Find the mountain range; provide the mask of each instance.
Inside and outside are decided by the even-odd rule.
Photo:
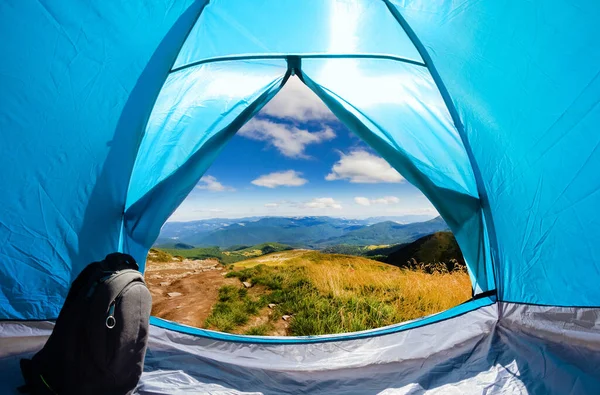
[[[177,245],[201,247],[216,246],[222,248],[228,248],[235,245],[247,246],[267,242],[278,242],[298,248],[323,248],[335,245],[386,245],[412,242],[423,236],[448,229],[446,224],[439,216],[430,220],[431,216],[405,216],[401,217],[379,217],[363,219],[349,219],[330,217],[254,217],[235,219],[214,219],[185,222],[170,222],[165,224],[155,245],[160,246],[172,246]]]

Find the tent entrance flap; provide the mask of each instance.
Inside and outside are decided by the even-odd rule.
[[[128,195],[128,208],[126,212],[127,247],[129,252],[141,258],[157,237],[161,225],[183,200],[213,161],[231,136],[275,94],[291,73],[297,73],[347,126],[372,147],[412,183],[424,192],[453,230],[466,258],[475,294],[494,289],[489,244],[475,180],[466,151],[436,86],[426,68],[405,63],[378,59],[345,59],[341,58],[311,59],[290,56],[283,59],[271,59],[210,63],[194,66],[171,74],[162,90],[146,130],[134,169]],[[253,103],[245,109],[231,103],[236,101]],[[165,151],[164,146],[178,146],[177,150]],[[247,94],[256,95],[254,101],[246,99]],[[308,76],[325,82],[320,85]]]

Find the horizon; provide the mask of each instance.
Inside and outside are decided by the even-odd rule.
[[[238,217],[221,217],[221,216],[178,221],[176,220],[170,220],[166,223],[183,223],[205,221],[232,220],[244,220],[270,218],[329,218],[347,220],[365,220],[379,218],[394,218],[417,217],[428,217],[428,219],[418,220],[413,222],[425,222],[440,217],[439,213],[433,214],[416,214],[394,215],[378,215],[363,217],[353,217],[329,215],[261,215]]]
[[[296,77],[292,77],[274,98],[233,136],[211,166],[167,222],[186,222],[205,219],[224,218],[229,219],[262,216],[286,217],[325,216],[356,219],[382,216],[439,215],[427,198],[364,142],[341,123],[317,96]]]

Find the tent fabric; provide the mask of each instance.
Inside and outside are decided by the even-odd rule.
[[[467,259],[475,294],[497,289],[500,300],[549,305],[597,306],[600,296],[596,281],[600,274],[600,264],[595,249],[600,182],[596,174],[600,162],[598,120],[600,50],[596,44],[598,7],[595,2],[545,2],[538,8],[534,4],[436,1],[262,1],[258,3],[218,1],[132,3],[122,9],[96,3],[71,7],[39,1],[3,2],[1,36],[0,50],[7,55],[0,66],[2,78],[1,157],[3,194],[0,198],[0,318],[39,319],[55,317],[70,282],[85,264],[119,248],[142,260],[164,222],[204,172],[230,136],[275,94],[290,73],[296,71],[342,120],[424,191],[454,231]],[[384,92],[382,79],[366,95],[359,94],[368,77],[383,74],[394,81]],[[196,112],[202,115],[189,122],[176,121]],[[357,76],[354,84],[343,84],[342,77]],[[290,56],[296,57],[298,65],[291,67]]]
[[[242,0],[212,0],[193,27],[174,64],[175,69],[199,62],[228,57],[237,57],[247,55],[259,55],[290,54],[303,55],[307,54],[336,55],[366,55],[377,54],[408,59],[417,62],[423,62],[420,55],[405,32],[388,11],[384,2],[378,1],[315,0],[269,1],[250,2]]]
[[[135,394],[274,394],[293,393],[360,394],[368,393],[437,394],[457,393],[464,394],[498,393],[523,394],[592,394],[600,387],[600,343],[597,334],[600,329],[600,309],[533,306],[499,302],[485,305],[456,318],[406,331],[368,338],[306,344],[257,344],[226,341],[181,333],[152,325],[145,370]],[[10,395],[19,383],[18,358],[30,355],[42,345],[53,325],[46,322],[0,322],[0,391]]]
[[[124,249],[137,258],[143,264],[149,248],[157,238],[161,227],[171,214],[195,186],[200,176],[207,170],[226,143],[239,129],[248,120],[277,93],[287,77],[287,63],[283,60],[237,61],[200,65],[170,74],[158,97],[139,148],[139,153],[133,168],[126,200],[124,228]]]
[[[566,306],[599,306],[600,288],[594,285],[600,273],[600,258],[597,241],[599,225],[600,183],[600,134],[597,127],[600,116],[600,48],[598,44],[600,7],[597,1],[563,1],[503,2],[397,1],[392,2],[428,52],[454,103],[480,172],[485,194],[484,208],[489,211],[496,245],[493,250],[500,299],[507,301]]]
[[[118,249],[129,177],[136,157],[137,146],[156,97],[191,25],[202,8],[202,4],[189,2],[133,2],[123,5],[94,2],[52,2],[27,0],[1,2],[0,7],[0,51],[3,55],[0,67],[0,318],[35,319],[56,318],[71,282],[86,265]]]
[[[231,368],[242,377],[254,377],[252,390],[268,392],[287,382],[292,390],[306,384],[316,392],[352,384],[371,392],[436,390],[583,393],[598,384],[599,371],[581,360],[595,361],[599,341],[600,261],[597,242],[600,228],[600,104],[600,4],[594,0],[495,1],[411,0],[169,0],[113,2],[52,2],[44,0],[11,0],[0,3],[0,296],[0,320],[44,320],[56,318],[71,282],[85,265],[116,250],[131,253],[142,263],[165,221],[194,186],[230,138],[273,97],[292,75],[299,77],[353,131],[425,193],[450,226],[465,256],[476,297],[496,293],[498,302],[443,320],[440,315],[411,323],[410,330],[340,337],[339,359],[347,358],[341,345],[355,344],[365,348],[365,372],[381,371],[381,375],[357,376],[358,366],[324,370],[314,382],[307,380],[308,354],[338,342],[319,339],[309,344],[272,345],[253,339],[239,343],[215,335],[181,334],[177,326],[155,320],[152,343],[168,354],[151,354],[140,392],[159,393],[168,387],[214,385],[215,391],[245,391],[233,375],[216,378]],[[291,368],[288,373],[257,365],[240,365],[232,360],[250,350],[263,358],[274,349],[290,351],[291,355],[274,354],[270,362]],[[15,349],[28,344],[37,324],[1,324]],[[384,341],[396,360],[383,361]],[[423,361],[432,361],[419,377],[416,366]],[[231,356],[211,359],[214,348]],[[448,345],[456,338],[470,351]],[[369,387],[372,378],[381,378],[382,387]],[[364,388],[349,377],[365,377]],[[417,343],[421,360],[410,351]],[[198,372],[212,368],[211,379]],[[187,366],[185,361],[198,361],[202,366]]]

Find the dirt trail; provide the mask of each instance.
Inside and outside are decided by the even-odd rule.
[[[206,319],[210,314],[212,307],[218,302],[218,289],[224,285],[232,285],[240,288],[244,287],[238,278],[224,278],[227,271],[217,260],[179,260],[175,259],[169,262],[157,262],[150,260],[147,263],[145,278],[153,299],[152,315],[194,327],[203,327]],[[267,307],[260,311],[258,316],[251,317],[248,323],[237,329],[234,333],[244,333],[251,328],[268,322],[273,310]],[[273,336],[286,336],[290,324],[282,320],[275,320],[268,335]],[[250,295],[259,296],[265,292],[264,287],[256,286],[248,290]]]
[[[145,276],[147,284],[153,298],[152,315],[187,325],[198,327],[202,327],[211,310],[212,306],[217,302],[219,288],[224,285],[239,285],[239,280],[235,278],[225,278],[226,271],[217,260],[184,260],[182,261],[160,262],[148,261]]]

